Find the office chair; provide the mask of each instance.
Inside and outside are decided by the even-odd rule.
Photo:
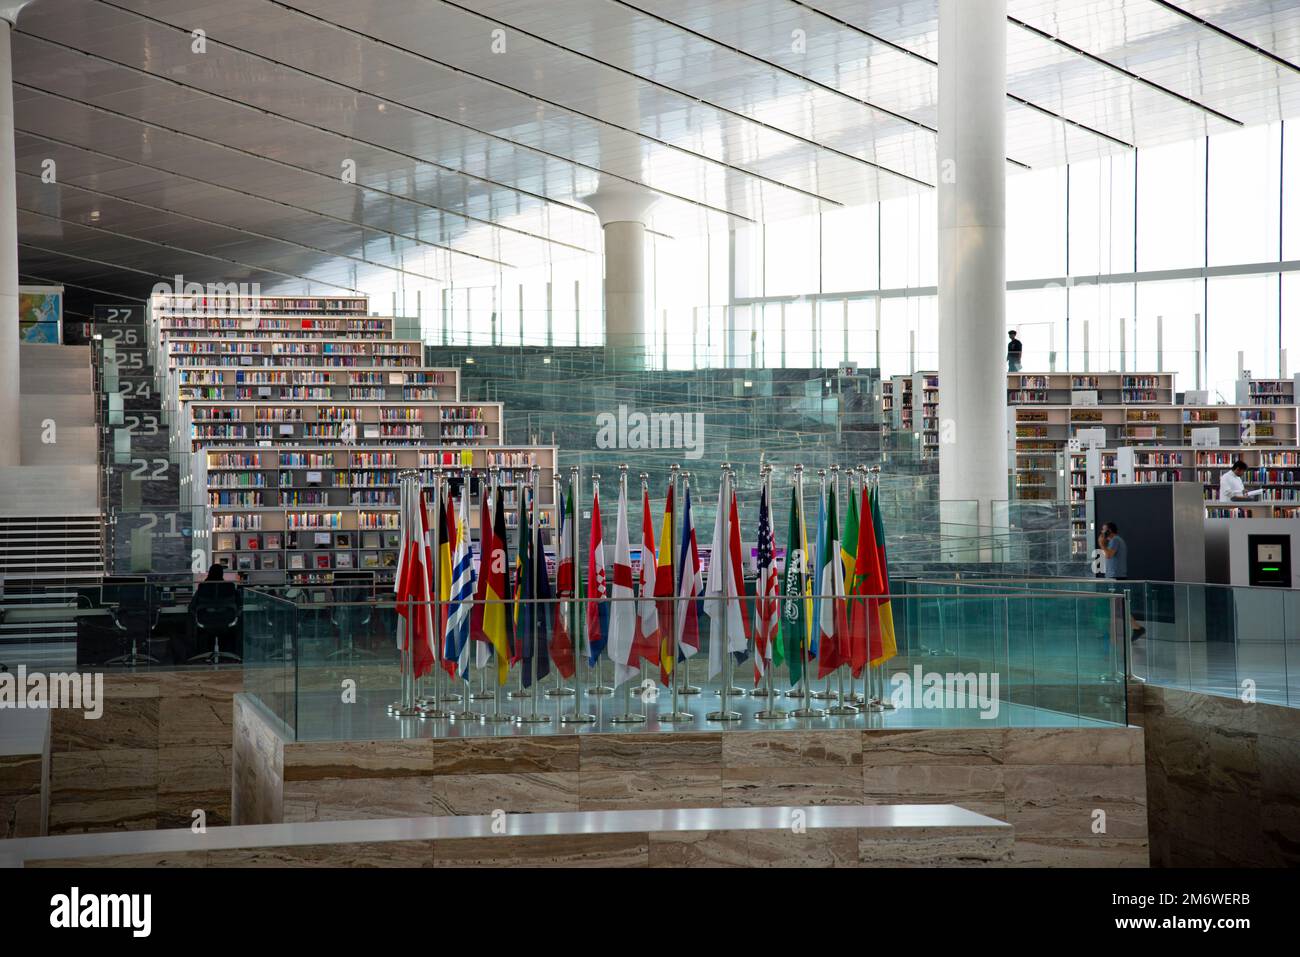
[[[105,661],[105,665],[118,665],[135,666],[141,664],[158,664],[160,660],[146,652],[140,652],[138,641],[141,630],[145,636],[146,648],[158,621],[159,610],[150,586],[146,585],[118,585],[117,606],[108,608],[114,630],[121,635],[130,635],[129,652]]]
[[[343,658],[349,662],[361,656],[372,658],[376,656],[372,650],[357,647],[355,643],[355,633],[368,627],[372,619],[373,609],[371,605],[345,604],[337,604],[332,607],[330,614],[330,622],[344,639],[345,646],[326,655],[327,659]],[[354,587],[340,590],[338,597],[339,602],[359,602],[367,597],[364,589]]]
[[[207,636],[211,636],[212,646],[210,651],[199,653],[189,658],[189,662],[207,662],[215,665],[227,660],[238,662],[242,661],[241,656],[220,649],[221,635],[232,633],[241,621],[242,608],[237,587],[234,582],[217,582],[204,582],[197,589],[191,603],[191,612],[200,646],[204,643],[202,639]]]

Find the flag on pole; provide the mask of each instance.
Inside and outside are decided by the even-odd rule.
[[[531,629],[531,616],[534,608],[531,598],[531,591],[534,584],[531,573],[529,498],[530,488],[522,484],[516,484],[517,503],[516,507],[517,547],[514,568],[511,625],[512,637],[512,666],[525,658],[527,639],[524,634]]]
[[[513,603],[513,586],[509,556],[508,535],[505,513],[505,487],[498,486],[493,525],[493,535],[496,546],[500,550],[502,616],[504,627],[504,640],[508,655],[508,666],[513,664],[516,659],[515,636],[511,611]]]
[[[636,674],[635,648],[636,610],[634,601],[625,487],[620,483],[616,520],[616,535],[613,565],[613,575],[609,619],[608,645],[609,655],[614,664],[614,688],[618,686]]]
[[[507,586],[508,568],[504,538],[498,536],[495,523],[492,519],[491,505],[485,495],[482,509],[481,552],[478,589],[474,611],[474,638],[490,647],[496,659],[498,685],[505,685],[508,676],[510,657],[510,648],[507,627]],[[498,489],[496,510],[503,523],[502,500]]]
[[[534,537],[534,573],[537,581],[532,593],[539,602],[534,614],[534,627],[536,632],[535,675],[539,681],[550,673],[549,636],[548,620],[552,606],[549,601],[553,596],[550,580],[547,569],[542,528],[539,524]]]
[[[488,582],[489,556],[492,551],[492,506],[486,486],[480,484],[479,531],[479,560],[473,604],[471,608],[471,640],[477,645],[476,666],[480,668],[485,667],[492,653],[492,644],[485,631],[486,599]]]
[[[822,545],[819,574],[819,591],[824,597],[820,601],[819,633],[819,677],[824,677],[849,661],[847,644],[847,623],[845,619],[843,566],[839,536],[835,484],[828,485],[825,503],[826,523]]]
[[[423,489],[405,504],[403,512],[403,534],[399,551],[397,576],[394,583],[398,620],[397,642],[399,650],[411,652],[415,678],[424,675],[434,667],[435,657],[431,586],[431,562]]]
[[[797,488],[792,488],[785,565],[781,586],[780,635],[779,644],[783,646],[785,659],[788,664],[791,681],[796,684],[801,682],[806,656],[807,627],[806,623],[807,609],[804,567],[804,533]]]
[[[594,668],[606,646],[608,634],[609,610],[607,599],[606,576],[598,494],[598,490],[593,484],[593,494],[591,515],[592,519],[588,558],[586,624],[588,647],[588,664]]]
[[[741,645],[730,649],[737,654],[737,662],[743,661],[749,650],[749,646],[752,641],[752,631],[750,615],[746,614],[743,606],[744,588],[744,571],[741,530],[738,511],[738,500],[734,486],[731,491],[731,498],[729,516],[729,569],[736,616],[739,620],[740,637],[735,640]],[[731,623],[730,616],[728,622],[730,631]]]
[[[862,490],[861,522],[859,526],[854,555],[854,570],[847,589],[851,597],[849,613],[850,635],[850,663],[854,677],[860,676],[863,668],[869,661],[869,649],[880,641],[877,596],[879,592],[878,567],[869,491],[865,485]]]
[[[822,587],[822,565],[825,540],[826,504],[824,487],[818,490],[818,508],[814,550],[807,558],[809,573],[808,586],[812,595],[817,596],[824,594]],[[809,639],[808,646],[810,659],[818,657],[820,646],[821,599],[813,596],[808,624],[809,630]]]
[[[743,579],[736,498],[733,490],[725,500],[720,487],[706,592],[705,611],[712,621],[709,660],[709,677],[714,677],[722,671],[724,653],[742,653],[748,650],[749,623],[740,602],[740,583]],[[725,637],[722,620],[725,614]],[[724,554],[726,567],[724,575]]]
[[[692,516],[690,489],[686,489],[683,517],[681,551],[678,568],[678,582],[675,615],[676,643],[679,660],[692,657],[699,651],[699,598],[703,590],[701,567]]]
[[[871,497],[872,514],[875,537],[879,579],[874,586],[877,594],[883,596],[879,601],[878,607],[881,639],[879,650],[873,646],[870,655],[870,665],[878,665],[897,655],[897,648],[892,611],[890,604],[890,596],[885,535],[879,499],[879,489],[875,488]]]
[[[572,537],[573,521],[573,491],[571,486],[565,499],[561,504],[558,537],[556,580],[556,594],[559,599],[572,600],[575,594],[574,572],[575,568]],[[556,602],[553,609],[550,653],[560,674],[565,678],[571,678],[575,672],[575,651],[563,602]]]
[[[653,591],[655,597],[660,599],[657,603],[657,618],[660,628],[659,657],[661,684],[669,686],[674,665],[672,624],[673,620],[673,597],[675,585],[673,578],[674,530],[674,489],[670,482],[667,494],[663,523],[656,563]],[[643,564],[646,559],[643,553]]]
[[[467,511],[468,488],[464,488],[460,501],[460,512],[456,528],[454,557],[451,562],[452,570],[452,583],[447,609],[444,648],[444,659],[464,681],[469,679],[470,622],[471,602],[474,591],[473,565],[469,539]]]
[[[775,556],[775,543],[766,484],[764,484],[760,496],[756,562],[757,566],[756,599],[755,603],[757,626],[754,633],[755,641],[754,674],[755,684],[759,683],[767,668],[771,666],[778,644],[776,640],[778,613],[777,605],[778,583],[774,564]]]
[[[657,558],[648,487],[644,487],[643,492],[642,536],[635,635],[633,643],[633,662],[647,661],[654,663],[659,661],[661,634],[656,596],[657,592]]]
[[[856,499],[852,493],[852,485],[850,481],[847,514],[844,531],[840,547],[840,553],[843,564],[843,576],[845,583],[846,594],[852,594],[852,582],[855,565],[856,551],[859,534],[859,513]]]
[[[434,623],[434,634],[445,639],[447,633],[453,585],[453,561],[455,534],[455,515],[452,496],[448,490],[436,511],[439,530],[439,541],[437,561],[437,591],[440,601],[438,618]],[[439,643],[438,654],[441,665],[454,678],[457,664],[455,656],[448,657],[444,639]]]

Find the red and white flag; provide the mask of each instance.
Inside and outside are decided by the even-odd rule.
[[[627,515],[626,490],[620,486],[616,520],[616,535],[613,566],[613,584],[610,594],[611,602],[608,638],[609,655],[614,664],[614,687],[618,686],[636,674],[635,641],[636,620]]]
[[[633,654],[635,661],[645,660],[654,664],[660,661],[660,641],[662,636],[657,604],[654,598],[657,592],[657,557],[650,505],[649,490],[645,487],[643,495],[642,538],[639,585],[639,596]]]
[[[431,579],[432,559],[428,541],[428,528],[423,489],[419,495],[407,503],[403,513],[403,531],[398,560],[398,572],[394,585],[398,619],[397,626],[397,644],[399,651],[411,650],[415,676],[419,677],[431,671],[436,660],[435,635],[433,624]]]

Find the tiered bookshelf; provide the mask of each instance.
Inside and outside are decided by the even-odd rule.
[[[264,316],[225,316],[192,315],[162,317],[156,326],[159,339],[196,338],[224,335],[253,338],[306,339],[319,338],[392,339],[395,320],[391,317],[355,317],[335,316],[327,318],[316,316],[288,315]]]
[[[189,366],[171,370],[168,387],[180,401],[205,400],[213,401],[288,400],[328,401],[455,401],[459,394],[459,370],[452,368],[385,369],[381,368],[312,368],[260,367],[248,369],[223,366]]]
[[[559,451],[553,446],[483,446],[453,450],[444,447],[348,448],[325,446],[284,447],[246,446],[194,451],[191,471],[197,492],[206,498],[198,528],[209,529],[213,560],[249,574],[250,581],[331,584],[335,570],[374,571],[378,581],[391,581],[398,550],[398,472],[418,468],[429,484],[437,470],[457,483],[467,476],[473,503],[486,486],[492,466],[500,466],[499,478],[507,488],[506,526],[516,526],[517,483],[529,484],[533,464],[539,468],[539,521],[544,529],[554,529],[557,520],[551,480]],[[470,508],[471,531],[477,532],[479,512]]]
[[[893,398],[891,406],[892,412],[891,424],[894,431],[913,432],[913,376],[893,376],[891,381]]]
[[[190,366],[370,367],[374,366],[417,367],[423,365],[423,344],[417,340],[378,340],[339,338],[289,341],[267,338],[209,336],[166,340],[160,346],[159,370]]]
[[[155,320],[193,315],[251,317],[267,315],[322,316],[366,316],[368,308],[368,296],[330,297],[281,296],[237,294],[168,294],[154,294],[149,301],[150,316]]]
[[[290,445],[339,443],[351,445],[497,445],[501,443],[503,411],[502,403],[386,402],[360,401],[332,404],[293,400],[278,402],[181,402],[173,433],[183,441],[187,436],[194,450],[205,445],[238,445],[271,442]]]

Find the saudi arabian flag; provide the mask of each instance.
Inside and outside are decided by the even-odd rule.
[[[785,563],[780,592],[780,611],[779,620],[780,638],[774,649],[774,659],[783,652],[788,665],[791,682],[796,685],[802,680],[804,661],[804,645],[807,632],[806,619],[804,556],[805,543],[797,489],[792,489]]]

